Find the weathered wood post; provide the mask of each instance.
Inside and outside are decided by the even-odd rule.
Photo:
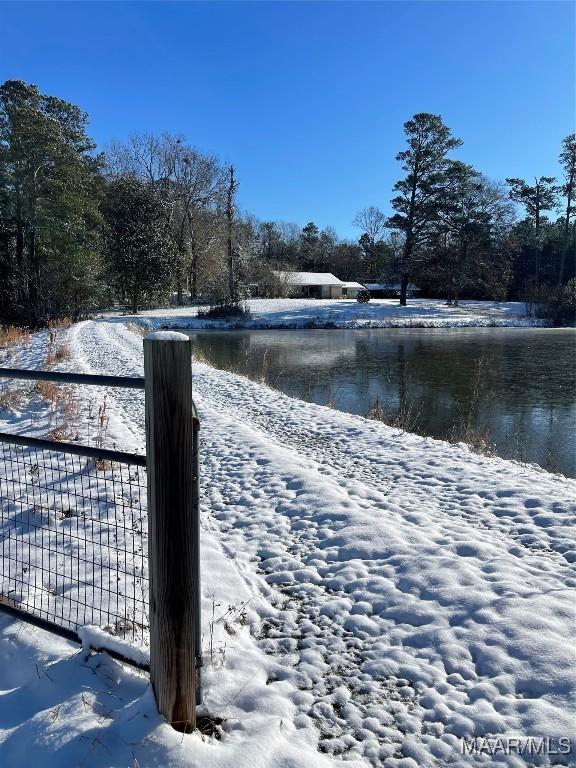
[[[191,340],[183,334],[175,332],[156,332],[144,339],[146,443],[148,486],[148,522],[150,621],[150,677],[159,711],[176,730],[190,732],[196,725],[197,670],[196,657],[200,655],[199,523],[197,481],[197,448],[198,422],[192,396]]]

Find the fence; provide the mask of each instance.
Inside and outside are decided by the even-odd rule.
[[[149,643],[146,496],[145,458],[112,452],[105,458],[99,450],[95,456],[70,454],[66,449],[28,438],[19,439],[0,432],[0,525],[2,570],[0,574],[0,593],[2,600],[49,623],[76,631],[85,625],[95,625],[136,645],[145,646]]]
[[[0,369],[2,377],[145,389],[146,431],[146,457],[130,453],[0,433],[0,606],[71,637],[86,625],[94,625],[139,647],[150,646],[150,675],[159,709],[176,729],[189,731],[195,727],[195,706],[201,696],[200,598],[198,496],[198,420],[192,397],[191,372],[191,342],[186,336],[154,334],[145,340],[145,378],[90,376],[53,372]],[[124,660],[133,663],[131,653]]]

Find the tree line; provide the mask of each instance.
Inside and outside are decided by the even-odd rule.
[[[234,167],[194,148],[182,136],[142,134],[99,151],[87,133],[88,115],[78,107],[21,81],[8,81],[0,86],[0,322],[39,326],[60,315],[79,318],[96,309],[120,303],[133,311],[171,301],[236,302],[257,285],[260,294],[277,295],[283,288],[275,276],[277,270],[332,271],[342,279],[400,283],[400,303],[406,304],[409,283],[415,281],[430,296],[442,296],[455,303],[464,296],[523,299],[538,305],[550,301],[562,304],[575,283],[575,229],[574,214],[576,139],[573,133],[563,141],[560,157],[564,178],[507,179],[505,184],[488,179],[470,165],[449,156],[462,144],[438,116],[421,112],[405,123],[406,147],[396,156],[405,175],[395,184],[391,217],[374,205],[358,212],[353,221],[361,234],[357,241],[340,240],[332,228],[321,229],[312,221],[302,228],[287,222],[261,221],[237,208],[238,179]]]

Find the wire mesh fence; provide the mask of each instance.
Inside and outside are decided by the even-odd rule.
[[[0,600],[58,626],[74,630],[86,625],[95,625],[139,647],[149,643],[146,491],[146,469],[137,463],[74,455],[55,447],[51,449],[20,445],[0,440]]]

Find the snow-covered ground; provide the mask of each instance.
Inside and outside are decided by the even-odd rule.
[[[571,754],[467,754],[463,738],[550,738],[552,750],[563,751],[558,738],[574,738],[576,687],[575,641],[576,533],[575,482],[530,466],[471,453],[468,448],[402,433],[383,424],[296,400],[243,378],[194,363],[194,392],[202,423],[202,579],[206,711],[224,719],[222,739],[176,734],[157,716],[146,678],[101,654],[89,657],[72,644],[0,616],[0,766],[173,766],[318,768],[337,765],[398,767],[576,765],[574,740]],[[79,323],[67,332],[72,357],[63,368],[129,376],[142,374],[142,339],[116,318]],[[109,391],[109,440],[124,449],[143,449],[143,395],[130,390]],[[24,407],[20,415],[12,413],[0,428],[28,432],[31,417]],[[36,365],[34,341],[19,363]],[[155,325],[174,320],[155,314]]]
[[[250,320],[213,321],[203,320],[196,317],[198,308],[194,306],[148,311],[139,316],[139,322],[145,317],[151,325],[161,322],[171,327],[186,328],[225,328],[230,327],[263,328],[321,328],[326,327],[349,328],[411,327],[484,327],[542,325],[542,321],[536,321],[526,317],[526,305],[520,302],[462,301],[458,307],[449,307],[443,300],[429,299],[408,299],[408,307],[400,307],[397,299],[373,299],[367,304],[360,304],[354,300],[274,299],[253,299],[246,301],[252,315]]]

